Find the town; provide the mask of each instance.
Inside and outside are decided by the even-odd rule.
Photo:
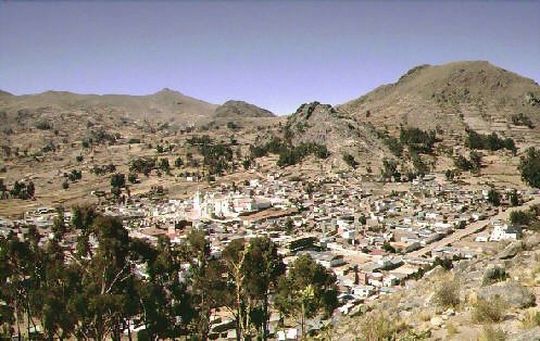
[[[521,192],[511,189],[501,190],[494,205],[492,196],[495,190],[488,185],[471,188],[460,186],[440,175],[427,175],[406,183],[391,182],[384,184],[366,181],[349,173],[325,174],[317,176],[308,182],[276,172],[263,175],[253,171],[250,180],[234,185],[221,185],[204,192],[198,190],[188,199],[168,199],[154,200],[133,196],[122,203],[103,203],[98,209],[105,215],[121,217],[130,237],[144,240],[156,246],[159,237],[167,237],[172,244],[183,245],[190,230],[203,231],[210,244],[212,257],[219,258],[227,245],[237,239],[247,240],[262,236],[267,237],[276,244],[285,264],[289,264],[302,255],[307,255],[333,273],[337,279],[339,306],[334,312],[334,319],[357,313],[364,303],[406,288],[409,280],[415,281],[437,265],[476,257],[485,245],[505,240],[519,240],[522,236],[521,226],[511,224],[507,213],[511,206],[532,205],[540,202],[535,191]],[[0,219],[0,233],[6,236],[12,232],[24,241],[30,225],[37,227],[43,244],[54,235],[51,228],[58,215],[58,209],[43,207],[27,213],[20,220]],[[210,335],[215,339],[236,339],[236,331],[231,314],[215,313]],[[300,330],[294,325],[284,328],[277,313],[270,317],[269,333],[280,340],[296,339]],[[307,321],[308,332],[315,332],[332,321],[318,318]],[[71,222],[71,212],[67,210],[63,214],[66,224]],[[74,250],[74,244],[66,246],[66,253]],[[76,241],[76,235],[65,239]],[[134,330],[145,327],[134,325]],[[97,247],[95,240],[91,246]]]

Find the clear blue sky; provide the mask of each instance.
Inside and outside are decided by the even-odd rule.
[[[167,87],[213,103],[221,103],[229,99],[243,99],[281,114],[293,112],[301,103],[314,100],[334,104],[338,104],[357,97],[382,84],[396,81],[399,76],[415,65],[444,63],[449,61],[482,59],[540,82],[540,1],[522,2],[426,2],[328,2],[324,1],[224,2],[20,2],[0,0],[0,89],[17,94],[42,92],[49,89],[88,93],[111,93],[148,94]]]

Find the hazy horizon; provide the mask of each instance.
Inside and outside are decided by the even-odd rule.
[[[268,109],[278,114],[291,113],[302,103],[315,100],[336,105],[360,96],[381,85],[394,82],[409,69],[420,64],[437,64],[465,60],[483,60],[536,81],[540,81],[540,22],[536,19],[540,10],[540,2],[377,2],[194,2],[43,2],[6,2],[0,3],[0,89],[18,95],[54,90],[90,94],[113,94],[146,95],[168,88],[211,103],[220,104],[230,99],[243,100]]]

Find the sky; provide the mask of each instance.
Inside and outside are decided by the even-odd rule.
[[[383,84],[394,82],[409,69],[419,64],[440,64],[460,60],[487,60],[496,65],[540,82],[540,1],[519,2],[489,1],[476,2],[438,1],[338,1],[183,1],[149,2],[143,1],[41,2],[0,0],[0,89],[19,95],[54,90],[90,93],[150,94],[165,88],[175,89],[187,95],[217,104],[233,99],[244,100],[281,114],[292,113],[302,103],[316,100],[324,103],[339,104],[358,97]]]

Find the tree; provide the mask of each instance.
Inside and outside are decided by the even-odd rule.
[[[344,153],[343,155],[343,159],[347,165],[348,165],[354,169],[358,166],[358,163],[357,163],[352,155],[348,153]]]
[[[203,231],[199,230],[193,230],[188,234],[188,238],[187,248],[184,252],[184,260],[189,262],[190,268],[188,276],[190,296],[194,312],[190,325],[194,334],[201,340],[207,340],[210,328],[210,319],[213,309],[227,304],[228,294],[231,292],[227,290],[226,283],[223,279],[223,269],[220,263],[211,257],[210,250],[210,244],[206,239]]]
[[[169,162],[167,158],[162,158],[161,160],[160,158],[159,167],[160,169],[167,174],[170,174],[170,166]]]
[[[290,268],[289,272],[286,277],[282,277],[278,286],[278,291],[275,298],[277,307],[282,314],[296,317],[300,324],[302,333],[302,338],[305,334],[305,319],[313,317],[319,312],[323,311],[325,315],[330,315],[337,306],[337,293],[336,278],[333,274],[328,272],[323,266],[318,264],[308,255],[302,255],[296,259]]]
[[[162,339],[173,339],[187,333],[187,329],[193,317],[194,313],[186,283],[181,281],[181,270],[182,254],[171,245],[169,238],[159,237],[156,250],[148,245],[140,245],[148,261],[148,280],[140,283],[137,290],[144,323],[146,336],[149,340]]]
[[[513,211],[511,212],[509,217],[511,224],[516,225],[528,225],[531,221],[533,218],[532,214],[528,212],[520,210],[516,210],[518,211]]]
[[[494,206],[500,206],[501,202],[501,197],[500,193],[493,188],[491,188],[488,193],[487,200],[488,202]]]
[[[132,264],[129,260],[129,239],[127,231],[118,218],[98,216],[94,221],[92,231],[98,242],[98,246],[94,253],[90,252],[78,261],[79,270],[81,274],[80,287],[70,300],[78,320],[75,329],[75,335],[79,338],[103,340],[112,333],[114,339],[119,339],[125,314],[125,302],[129,300],[128,290],[133,274],[131,268]]]
[[[387,179],[392,177],[396,178],[400,178],[400,174],[397,170],[397,162],[393,160],[387,159],[383,159],[383,167],[381,170],[381,175],[382,177]]]
[[[454,161],[455,166],[460,170],[465,171],[467,171],[473,169],[473,165],[472,164],[468,159],[461,155],[458,155]]]
[[[126,182],[125,175],[121,173],[116,173],[111,176],[111,181],[110,181],[112,189],[113,188],[117,188],[119,189],[125,187]]]
[[[510,193],[509,197],[511,206],[515,206],[514,207],[519,205],[519,198],[516,190],[515,189]]]
[[[540,188],[540,151],[533,147],[527,149],[525,156],[521,157],[520,162],[518,168],[520,171],[522,180],[532,187],[536,188]]]
[[[175,164],[174,162],[176,168],[181,168],[184,164],[184,163],[181,157],[177,157],[175,160]]]
[[[482,160],[482,155],[479,153],[473,150],[474,151],[471,151],[469,155],[471,167],[473,171],[477,172],[480,171]]]
[[[269,300],[271,293],[277,288],[279,277],[285,273],[285,266],[281,258],[278,254],[278,246],[266,237],[258,237],[250,240],[247,254],[245,260],[245,288],[248,310],[252,316],[251,319],[261,332],[263,341],[268,338],[268,322],[270,317],[269,310]],[[261,317],[259,321],[255,318],[258,312]]]

